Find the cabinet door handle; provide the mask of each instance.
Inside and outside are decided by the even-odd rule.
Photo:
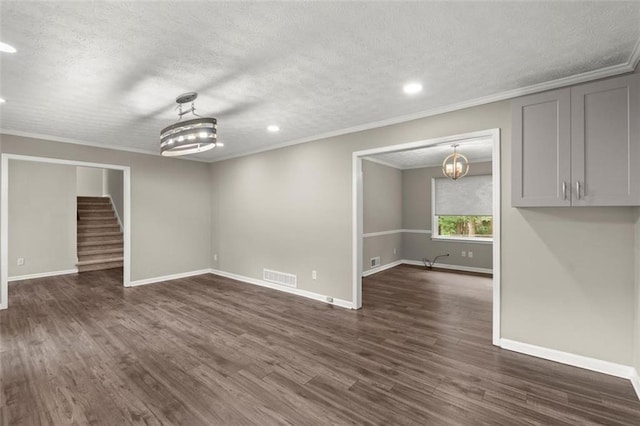
[[[581,198],[580,187],[580,183],[581,182],[577,181],[576,182],[577,199],[580,200]]]
[[[563,200],[566,200],[566,182],[563,181],[562,184]]]

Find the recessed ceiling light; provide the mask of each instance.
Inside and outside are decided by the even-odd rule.
[[[269,125],[267,128],[268,131],[271,132],[278,132],[280,130],[279,126],[275,125]]]
[[[16,49],[12,46],[8,44],[1,42],[0,43],[0,52],[11,53],[15,53],[16,51]]]
[[[403,89],[404,93],[409,94],[414,94],[418,93],[422,91],[423,87],[421,83],[413,82],[404,85]]]
[[[4,100],[6,99],[0,98],[0,99],[0,104],[7,102]]]

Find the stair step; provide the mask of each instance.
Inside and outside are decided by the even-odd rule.
[[[113,246],[120,245],[120,247],[123,243],[123,239],[121,237],[120,239],[116,239],[103,241],[88,241],[78,242],[77,245],[79,247],[86,247],[107,246],[112,246],[109,248],[116,248]]]
[[[123,261],[115,261],[113,262],[99,263],[87,265],[78,265],[78,272],[83,273],[81,272],[86,272],[100,270],[118,268],[123,268]]]
[[[99,242],[114,241],[123,242],[122,233],[117,235],[111,235],[99,236],[101,235],[93,236],[89,236],[77,235],[77,243],[92,242]]]
[[[108,204],[97,204],[93,205],[77,204],[77,209],[80,211],[96,211],[107,212],[111,212],[112,210],[111,206]]]
[[[77,233],[78,237],[82,236],[83,237],[102,237],[117,236],[122,235],[118,228],[118,230],[116,231],[105,231],[93,230],[93,232],[81,232]],[[87,230],[82,230],[85,231]]]
[[[114,217],[106,218],[87,217],[79,219],[78,224],[79,226],[86,225],[97,225],[110,224],[112,223],[117,224],[117,219]]]
[[[80,214],[81,218],[83,215],[91,217],[100,216],[115,217],[112,210],[93,210],[79,209],[76,211]]]
[[[104,254],[117,253],[122,253],[123,251],[123,247],[114,247],[116,248],[111,248],[97,249],[93,248],[89,250],[81,251],[78,252],[78,256],[88,256]]]
[[[110,201],[109,197],[104,197],[84,196],[78,196],[77,198],[77,202],[100,203],[110,203]]]
[[[81,266],[92,265],[102,263],[118,262],[122,262],[123,261],[123,257],[121,256],[119,257],[113,257],[96,260],[91,260],[79,261],[76,266]]]
[[[78,224],[77,227],[78,230],[87,230],[91,231],[96,230],[94,231],[104,230],[108,232],[112,231],[113,232],[118,231],[120,230],[120,226],[116,223],[117,224],[108,223],[110,224],[100,224],[82,225]]]

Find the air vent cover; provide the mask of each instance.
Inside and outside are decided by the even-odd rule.
[[[297,286],[297,276],[292,274],[275,271],[273,270],[263,269],[263,280],[274,283],[296,288]]]

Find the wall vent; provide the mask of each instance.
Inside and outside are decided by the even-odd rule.
[[[376,267],[380,265],[381,261],[380,257],[378,256],[379,257],[374,257],[370,259],[370,267],[372,268]]]
[[[297,277],[296,275],[265,269],[263,269],[263,280],[266,281],[278,284],[296,288],[297,286]]]

